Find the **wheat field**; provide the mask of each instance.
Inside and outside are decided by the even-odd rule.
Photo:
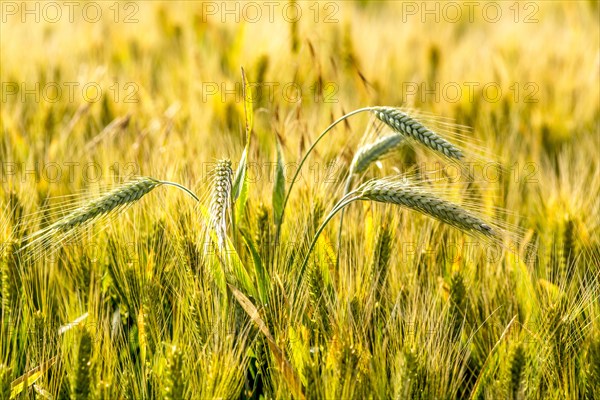
[[[81,2],[0,2],[0,284],[0,398],[7,399],[595,399],[600,397],[600,8],[595,1],[511,2],[392,2],[345,1],[205,2],[195,1]]]

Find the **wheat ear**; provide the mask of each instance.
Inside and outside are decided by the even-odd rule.
[[[219,247],[223,247],[226,239],[226,224],[232,201],[232,185],[233,173],[231,161],[227,159],[223,159],[218,161],[213,173],[212,190],[212,196],[209,210],[210,214],[210,223],[216,234],[219,242]]]
[[[176,346],[172,346],[172,348],[168,351],[165,375],[164,400],[176,400],[184,397],[184,387],[183,364],[183,351]]]
[[[20,249],[21,250],[38,243],[45,243],[54,236],[67,234],[77,228],[87,225],[100,218],[119,211],[136,202],[155,188],[161,185],[167,185],[174,186],[184,191],[198,201],[200,200],[190,191],[186,188],[176,183],[158,180],[150,177],[141,177],[128,182],[81,206],[47,227],[32,234],[26,238],[27,244]]]
[[[72,379],[72,386],[71,397],[75,399],[80,399],[87,398],[93,388],[92,380],[92,362],[91,360],[93,348],[92,336],[84,326],[80,332],[79,345],[77,353],[76,369]]]
[[[308,251],[300,268],[299,285],[311,253],[320,235],[329,221],[339,212],[352,202],[359,200],[366,200],[399,205],[415,210],[472,234],[481,234],[488,238],[498,239],[497,233],[487,224],[483,220],[456,204],[439,198],[434,195],[412,185],[406,180],[394,181],[387,179],[376,179],[363,184],[343,197],[326,217],[316,232],[310,245]]]
[[[399,205],[421,212],[434,218],[467,232],[479,233],[491,238],[495,238],[496,234],[494,230],[482,220],[460,206],[451,202],[441,199],[432,194],[410,184],[406,181],[391,181],[382,179],[367,182],[359,187],[356,191],[358,194],[358,200],[368,200]]]
[[[404,136],[397,134],[393,134],[384,136],[376,140],[375,142],[367,144],[359,148],[354,157],[350,169],[350,174],[358,174],[363,172],[374,162],[380,159],[395,149],[398,148],[404,139]]]
[[[371,109],[375,116],[397,132],[413,139],[421,143],[427,147],[448,157],[454,159],[459,160],[463,160],[463,153],[454,145],[430,129],[426,127],[420,122],[399,109],[391,107],[373,107]]]

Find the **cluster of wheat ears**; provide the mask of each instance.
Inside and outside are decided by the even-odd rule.
[[[294,185],[305,162],[319,141],[338,124],[348,118],[359,113],[368,112],[390,129],[391,133],[363,145],[356,152],[350,166],[343,196],[334,206],[317,230],[300,267],[301,273],[306,268],[310,255],[321,233],[334,216],[355,201],[371,201],[398,205],[421,213],[468,233],[496,241],[501,239],[500,233],[503,229],[497,224],[487,222],[475,212],[460,205],[444,199],[425,189],[419,183],[405,176],[390,176],[369,180],[353,188],[353,181],[371,165],[406,143],[422,146],[458,164],[466,157],[462,149],[402,109],[384,106],[359,108],[341,117],[324,130],[308,150],[300,162],[288,188],[285,187],[285,179],[283,175],[282,158],[278,157],[279,166],[275,183],[274,209],[276,225],[276,238],[278,239],[287,203]],[[232,217],[232,206],[240,195],[246,174],[246,150],[234,174],[231,161],[227,159],[219,160],[212,173],[212,190],[207,210],[197,195],[187,188],[179,184],[150,177],[137,177],[83,204],[49,225],[27,236],[19,249],[19,253],[56,248],[66,237],[99,220],[115,216],[160,186],[166,185],[178,188],[193,198],[201,209],[207,231],[207,240],[216,242],[218,250],[226,246],[228,223]],[[343,214],[340,223],[340,243]]]

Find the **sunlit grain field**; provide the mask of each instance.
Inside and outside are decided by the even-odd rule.
[[[600,135],[600,13],[597,2],[240,2],[4,2],[0,3],[0,164],[1,398],[183,399],[244,398],[594,399],[600,397]]]

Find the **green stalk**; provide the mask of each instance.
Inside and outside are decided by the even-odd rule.
[[[342,240],[342,229],[344,217],[344,210],[342,210],[340,217],[338,236],[338,241],[336,261],[336,268],[340,267],[339,266],[339,262],[340,252]],[[344,195],[345,197],[348,193],[352,184],[353,172],[351,168],[344,188]]]
[[[308,157],[315,147],[328,132],[339,123],[352,116],[359,113],[372,110],[372,107],[365,107],[353,111],[341,117],[328,126],[320,135],[308,150],[302,159],[293,177],[288,190],[287,191],[285,199],[284,199],[280,221],[276,228],[275,243],[278,243],[280,234],[281,226],[284,218],[286,206],[289,199],[290,194],[295,183],[302,168]]]
[[[322,223],[317,230],[309,247],[308,251],[300,268],[299,273],[298,281],[296,287],[299,287],[301,282],[302,277],[308,263],[311,253],[315,246],[320,235],[330,220],[341,210],[346,206],[359,198],[355,196],[355,191],[353,191],[340,200],[328,215]]]
[[[168,185],[176,187],[182,190],[188,194],[198,202],[200,202],[199,198],[192,192],[190,190],[183,186],[177,183],[166,181],[159,181],[160,184]]]

